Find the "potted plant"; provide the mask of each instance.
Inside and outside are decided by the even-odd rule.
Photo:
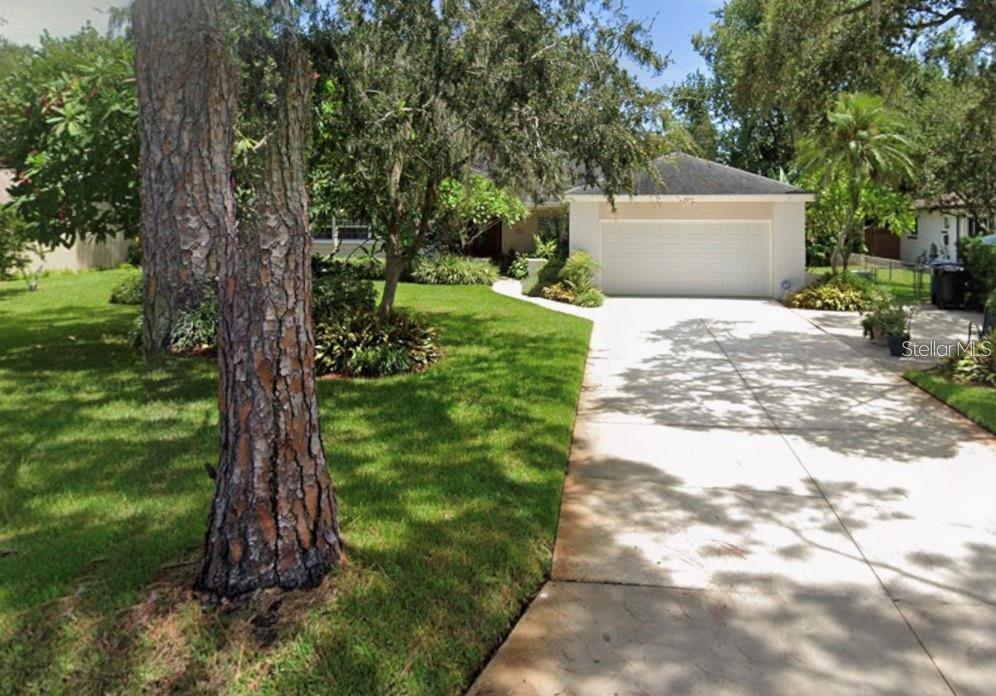
[[[881,313],[881,321],[885,332],[890,354],[894,357],[902,357],[906,352],[906,345],[910,339],[910,325],[912,317],[912,312],[901,305],[897,305]]]
[[[879,343],[885,338],[886,332],[880,314],[874,311],[864,314],[862,321],[863,335],[874,343]]]
[[[876,343],[882,342],[886,337],[886,320],[890,314],[895,312],[898,305],[892,294],[885,291],[877,291],[872,297],[869,310],[863,313],[862,326],[864,336]]]

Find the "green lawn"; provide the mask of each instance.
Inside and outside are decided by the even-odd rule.
[[[295,594],[277,609],[265,598],[232,613],[204,609],[184,591],[194,574],[213,489],[204,464],[216,461],[216,371],[211,360],[176,359],[162,369],[146,370],[123,338],[137,310],[107,304],[109,289],[122,275],[118,271],[50,277],[35,294],[16,283],[0,283],[0,656],[0,683],[10,692],[82,693],[156,691],[300,693],[457,693],[464,689],[548,573],[563,481],[590,330],[589,322],[496,295],[486,288],[402,286],[398,303],[428,313],[440,330],[446,357],[427,373],[377,381],[327,381],[320,384],[325,442],[340,501],[349,561],[320,592]]]
[[[996,435],[996,389],[984,386],[957,384],[935,371],[910,371],[903,374],[905,378],[946,403]]]
[[[929,278],[924,279],[923,287],[918,298],[915,289],[915,274],[912,269],[904,268],[893,268],[890,273],[889,268],[879,268],[877,272],[877,281],[890,289],[895,297],[901,302],[907,303],[920,302],[928,302],[930,293]],[[830,266],[824,267],[811,267],[806,270],[811,273],[826,274],[831,271]],[[851,268],[852,271],[863,271],[864,267],[859,266]]]

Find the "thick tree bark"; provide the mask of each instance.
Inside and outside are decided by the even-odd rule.
[[[133,7],[135,65],[140,109],[141,235],[144,274],[143,295],[144,314],[143,345],[147,358],[154,361],[165,353],[176,311],[199,305],[206,289],[215,282],[216,266],[213,241],[233,225],[234,200],[231,183],[232,130],[235,114],[235,76],[221,24],[221,0],[136,0]]]
[[[220,279],[221,333],[219,341],[221,454],[203,564],[196,587],[215,597],[236,597],[268,586],[289,589],[315,587],[340,559],[342,548],[337,517],[337,505],[325,458],[319,424],[314,363],[310,272],[311,238],[309,230],[305,171],[311,84],[309,63],[297,37],[288,29],[279,42],[275,58],[282,77],[271,130],[262,149],[263,169],[255,194],[255,207],[238,230],[230,230],[220,240]]]

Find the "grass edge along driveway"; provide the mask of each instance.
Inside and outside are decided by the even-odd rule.
[[[446,358],[427,373],[375,381],[329,381],[320,383],[324,440],[341,505],[349,562],[319,591],[280,598],[265,595],[235,613],[205,610],[186,590],[197,566],[212,489],[203,465],[216,461],[216,370],[209,360],[177,359],[156,370],[146,369],[124,338],[137,309],[108,305],[107,296],[121,271],[47,277],[37,293],[26,293],[20,283],[0,283],[0,645],[0,681],[14,692],[179,692],[457,693],[464,689],[547,575],[591,323],[497,295],[483,287],[402,287],[398,304],[426,313],[439,328]]]
[[[907,380],[953,408],[992,433],[996,435],[996,388],[978,385],[960,384],[952,381],[943,374],[935,370],[907,371],[902,376]]]

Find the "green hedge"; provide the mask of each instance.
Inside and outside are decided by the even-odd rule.
[[[411,279],[414,283],[433,285],[492,285],[499,277],[499,268],[486,259],[480,259],[448,254],[443,256],[418,258],[413,264],[411,274]]]
[[[969,274],[969,284],[968,301],[972,306],[981,307],[992,292],[996,291],[996,246],[983,245],[979,237],[974,238],[962,238],[959,242],[959,258]]]
[[[142,304],[142,275],[140,271],[136,271],[125,278],[113,287],[110,295],[109,302],[114,304],[137,305]]]

